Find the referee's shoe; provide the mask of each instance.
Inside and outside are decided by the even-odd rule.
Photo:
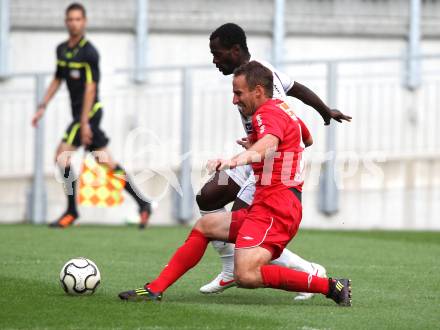
[[[78,216],[79,215],[67,212],[66,212],[57,220],[49,224],[49,227],[56,228],[65,228],[71,226],[78,217]]]

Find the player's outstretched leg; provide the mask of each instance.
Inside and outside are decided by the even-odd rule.
[[[118,295],[120,299],[127,301],[137,301],[141,300],[160,301],[163,292],[184,274],[198,263],[204,254],[209,241],[209,240],[203,233],[196,229],[193,229],[185,242],[176,252],[157,278],[150,283],[145,284],[143,288],[146,291],[140,291],[143,289],[131,290],[122,292]]]
[[[150,300],[160,300],[155,298],[160,297],[165,290],[179,279],[183,275],[200,261],[206,250],[208,244],[211,239],[216,239],[227,240],[229,233],[229,229],[231,221],[231,213],[216,213],[202,217],[195,225],[184,244],[178,249],[157,278],[143,286],[145,291],[133,290],[126,291],[119,294],[119,298],[127,301]]]
[[[200,288],[200,292],[204,294],[220,293],[229,288],[236,286],[235,280],[233,282],[234,262],[234,244],[217,241],[211,243],[219,255],[222,263],[222,271],[210,282]],[[324,267],[318,264],[309,262],[287,249],[284,250],[280,257],[271,263],[305,272],[320,277],[326,277],[326,271]],[[235,199],[232,210],[237,210],[248,207],[252,203],[255,187],[251,180],[249,183],[245,183],[238,193],[239,197]],[[204,193],[203,197],[198,200],[199,206],[207,207],[208,205],[201,203],[208,199],[208,193],[213,194],[217,191],[214,185],[216,181],[216,176],[211,181],[206,184],[202,190]],[[301,292],[295,296],[295,300],[304,300],[311,299],[314,295],[313,293]],[[217,212],[225,212],[225,207],[221,209],[210,211],[200,211],[202,215]],[[224,192],[227,194],[235,193],[239,186],[231,186],[231,192]]]
[[[219,254],[221,259],[223,268],[221,273],[219,273],[215,279],[200,288],[200,292],[204,294],[221,293],[227,289],[236,286],[233,275],[234,269],[234,249],[235,245],[231,243],[226,243],[219,241],[212,241],[213,246]],[[326,276],[326,269],[322,266],[318,264],[309,262],[285,248],[279,258],[271,262],[271,263],[311,274],[317,276],[325,278]],[[295,296],[295,300],[304,300],[311,299],[314,295],[314,293],[304,292],[300,292]]]
[[[78,217],[79,216],[76,203],[76,191],[75,176],[73,170],[70,165],[63,168],[60,167],[60,169],[64,183],[64,189],[66,194],[67,202],[67,208],[65,212],[56,220],[49,224],[49,227],[56,228],[65,228],[71,226]]]
[[[348,279],[341,279],[323,278],[302,272],[275,265],[265,265],[260,268],[262,280],[265,287],[267,287],[289,291],[303,292],[320,293],[331,299],[341,306],[351,306],[352,302],[352,294],[351,281]]]
[[[310,262],[304,259],[287,249],[284,249],[281,255],[278,259],[272,261],[271,264],[279,265],[285,267],[304,272],[323,278],[327,277],[325,268],[319,264]],[[311,299],[314,295],[313,293],[305,292],[299,292],[294,299],[297,300],[306,300]]]

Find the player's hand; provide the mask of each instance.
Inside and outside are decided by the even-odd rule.
[[[236,140],[237,144],[241,145],[243,148],[247,150],[248,149],[252,146],[253,142],[251,136],[249,135],[246,137],[240,139],[242,140]]]
[[[338,110],[336,109],[331,109],[330,112],[323,116],[324,121],[325,125],[329,125],[331,120],[332,119],[342,123],[342,120],[350,122],[352,118],[353,117],[344,114]]]
[[[41,106],[39,106],[37,111],[34,115],[32,119],[32,126],[36,128],[39,121],[44,114],[45,110],[45,107]]]
[[[88,123],[86,124],[81,124],[81,132],[80,130],[81,138],[81,143],[86,146],[91,144],[92,142],[93,134],[89,124]]]
[[[207,167],[208,171],[209,174],[213,174],[214,172],[232,168],[236,167],[236,162],[230,159],[212,159],[214,160],[209,160],[206,167]]]
[[[208,171],[209,176],[210,175],[217,171],[217,169],[220,165],[221,164],[221,160],[219,159],[213,159],[208,161],[206,167]]]

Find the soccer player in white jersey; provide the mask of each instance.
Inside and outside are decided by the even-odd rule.
[[[204,185],[196,198],[200,211],[202,215],[215,212],[224,212],[227,204],[233,202],[232,211],[247,207],[252,203],[255,190],[255,180],[250,166],[242,166],[234,169],[218,172]],[[210,37],[210,48],[213,58],[213,62],[220,72],[226,75],[231,75],[236,68],[250,61],[251,57],[247,45],[245,33],[241,27],[233,23],[226,23],[215,30]],[[278,71],[271,65],[264,61],[256,60],[273,72],[274,98],[284,99],[288,96],[295,97],[316,110],[323,118],[325,125],[330,124],[331,118],[341,123],[343,119],[350,122],[351,117],[345,115],[338,110],[330,109],[315,93],[305,86],[293,80],[287,75]],[[234,244],[217,241],[213,241],[212,244],[219,254],[222,262],[222,271],[214,280],[200,288],[201,293],[219,293],[228,288],[235,286],[233,275],[234,265]],[[273,263],[322,277],[326,275],[326,269],[320,265],[303,259],[285,248],[282,255]],[[246,132],[249,136],[253,129],[251,119],[239,112]],[[309,293],[300,293],[294,298],[298,300],[310,299],[314,294]]]

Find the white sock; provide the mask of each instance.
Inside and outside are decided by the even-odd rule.
[[[299,256],[287,249],[284,249],[281,255],[278,259],[272,261],[271,263],[300,271],[308,273],[313,273],[314,270],[311,263],[308,261],[303,259]]]
[[[222,273],[231,279],[233,278],[234,266],[234,249],[235,245],[231,243],[227,243],[222,241],[211,241],[211,243],[214,248],[218,253],[220,257],[222,264]],[[210,211],[206,211],[200,210],[200,214],[203,216],[207,214],[221,212],[226,212],[226,208],[222,207],[224,208]]]
[[[233,243],[229,243],[221,241],[211,241],[211,243],[215,250],[218,252],[221,259],[222,265],[222,273],[231,279],[233,278],[234,268],[234,250],[235,246]]]

